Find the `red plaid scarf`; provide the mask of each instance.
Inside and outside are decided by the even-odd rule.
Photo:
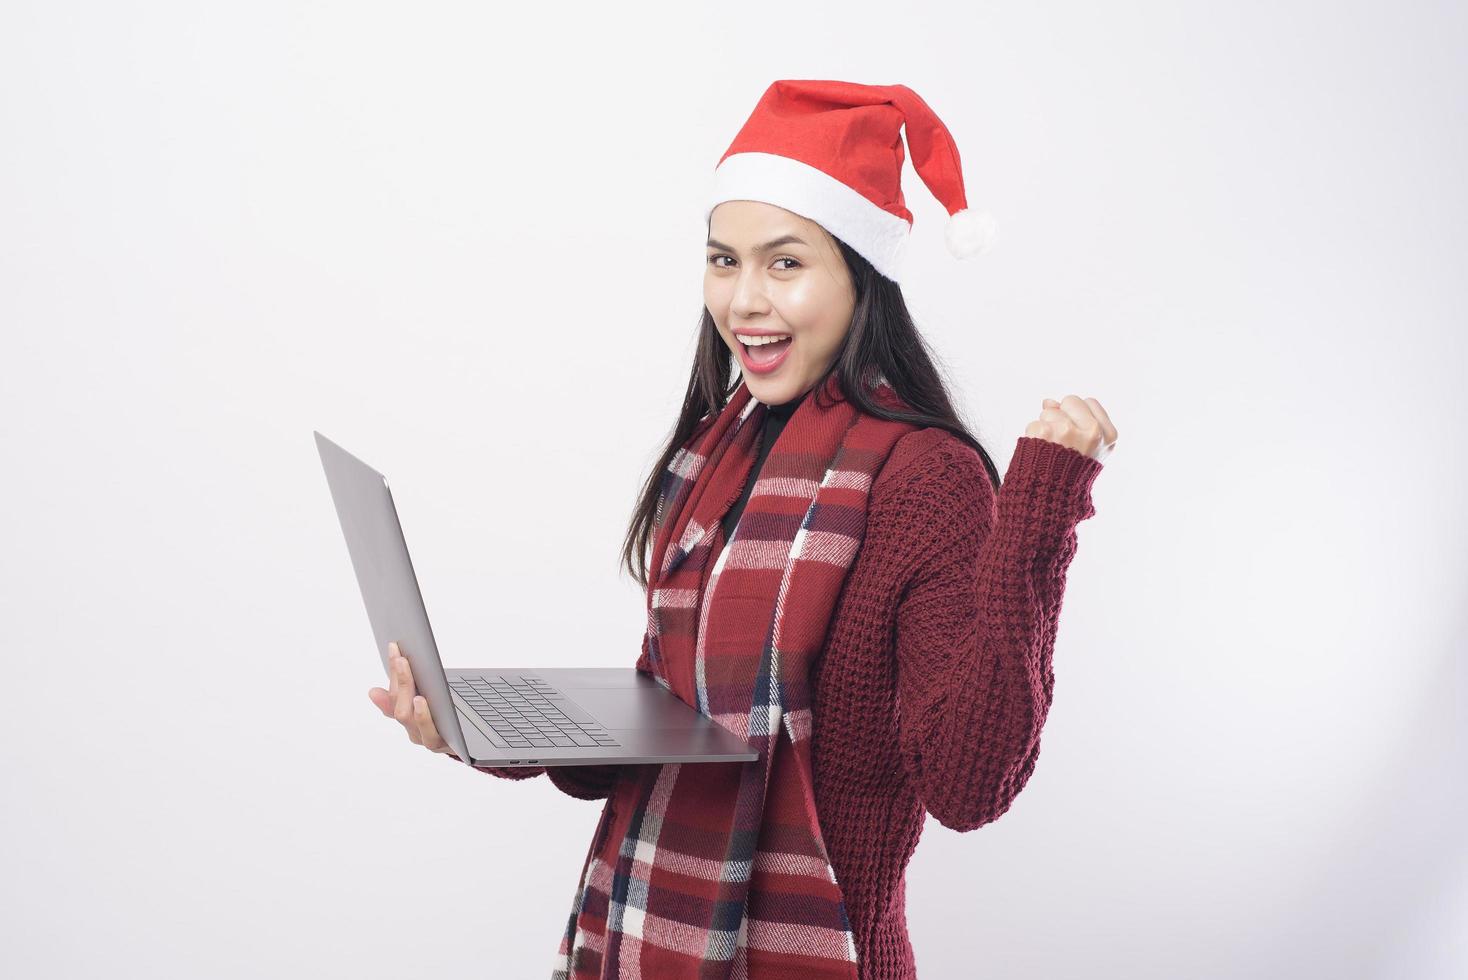
[[[742,382],[719,415],[674,455],[661,484],[649,571],[647,652],[657,681],[760,751],[758,762],[659,764],[623,767],[602,814],[557,957],[554,979],[593,978],[813,980],[857,977],[855,940],[817,818],[810,753],[811,707],[810,671],[823,647],[836,601],[864,536],[869,489],[896,441],[915,427],[863,414],[841,396],[834,374],[796,409],[768,455],[727,550],[720,520],[740,496],[753,466],[766,409]],[[873,396],[898,408],[905,407],[880,376]]]

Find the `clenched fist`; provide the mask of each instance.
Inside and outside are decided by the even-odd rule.
[[[1040,417],[1026,426],[1024,435],[1061,444],[1102,462],[1114,448],[1118,435],[1105,410],[1095,398],[1068,395],[1059,402],[1049,398],[1043,399]]]

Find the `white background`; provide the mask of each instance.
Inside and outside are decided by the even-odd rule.
[[[47,3],[0,8],[0,589],[4,649],[0,934],[7,974],[20,977],[547,976],[600,805],[480,774],[415,746],[366,699],[382,673],[313,442],[317,428],[389,475],[446,663],[631,666],[643,635],[642,594],[615,562],[636,494],[677,413],[701,307],[702,197],[713,167],[770,81],[785,76],[911,85],[956,135],[972,206],[996,214],[1002,240],[992,253],[961,263],[943,250],[942,209],[908,166],[905,189],[916,220],[905,293],[968,419],[1002,470],[1044,397],[1097,396],[1121,431],[1079,532],[1055,654],[1057,686],[1038,771],[1003,819],[966,835],[930,822],[909,874],[908,921],[923,978],[1445,978],[1468,974],[1464,727],[1465,107],[1468,24],[1462,4],[1336,3],[797,4],[620,5]]]

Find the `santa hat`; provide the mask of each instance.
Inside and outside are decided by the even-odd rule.
[[[915,171],[950,215],[944,237],[951,253],[961,258],[987,251],[997,236],[997,224],[991,214],[968,210],[957,147],[941,120],[913,90],[903,85],[867,85],[843,81],[786,79],[772,82],[716,167],[705,221],[719,203],[731,200],[753,200],[773,204],[815,221],[867,259],[882,275],[899,282],[913,217],[904,204],[901,183],[904,148],[900,133],[904,125]]]

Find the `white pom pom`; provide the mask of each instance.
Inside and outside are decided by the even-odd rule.
[[[993,215],[987,212],[975,212],[970,209],[963,209],[949,216],[945,231],[945,238],[948,249],[955,257],[964,258],[990,250],[997,237],[997,222]]]

